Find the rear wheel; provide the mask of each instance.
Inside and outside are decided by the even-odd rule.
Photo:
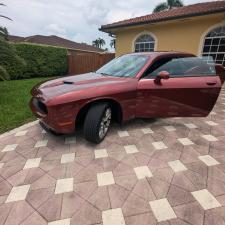
[[[111,123],[112,115],[112,111],[110,105],[107,103],[99,103],[97,104],[92,106],[89,110],[86,116],[84,123],[84,135],[87,140],[96,143],[100,143],[105,137],[107,133]]]

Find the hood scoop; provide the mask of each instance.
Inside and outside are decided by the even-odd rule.
[[[74,82],[70,81],[63,81],[64,84],[74,84]]]

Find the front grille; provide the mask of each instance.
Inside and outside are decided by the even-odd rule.
[[[36,98],[33,98],[33,103],[36,108],[41,112],[45,114],[49,113],[48,112],[46,105]]]

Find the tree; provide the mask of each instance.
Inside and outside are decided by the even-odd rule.
[[[100,38],[98,39],[99,43],[99,47],[101,48],[106,44],[104,39]]]
[[[6,27],[1,27],[0,25],[0,37],[5,38],[3,39],[8,40],[8,35],[9,35],[8,31]]]
[[[10,20],[12,20],[12,19],[6,16],[0,14],[0,17]],[[0,2],[0,6],[7,6],[5,4],[1,3]]]
[[[8,31],[6,27],[4,27],[0,26],[0,37],[2,37],[7,40],[8,38]],[[0,18],[4,18],[10,20],[12,20],[8,17],[4,16],[0,14]],[[1,3],[0,2],[0,6],[7,6],[5,4]]]
[[[94,46],[98,48],[99,48],[99,40],[97,39],[93,41],[92,44]]]
[[[110,43],[110,47],[115,49],[116,45],[116,39],[115,38],[111,40]]]
[[[92,42],[92,45],[98,48],[101,48],[106,44],[104,39],[100,38],[97,39]]]
[[[0,26],[0,79],[2,80],[6,80],[10,79],[10,77],[5,67],[4,62],[7,62],[7,59],[12,59],[15,63],[19,63],[25,65],[25,61],[18,56],[15,49],[14,48],[7,40],[8,34],[7,28],[3,27]],[[10,18],[6,17],[7,16],[0,15],[1,18],[3,18],[11,20]],[[6,6],[2,3],[0,3],[0,6]]]
[[[184,5],[182,1],[183,0],[168,0],[165,2],[163,2],[157,5],[153,11],[153,13],[156,13],[157,12],[170,10],[174,8],[183,7]]]

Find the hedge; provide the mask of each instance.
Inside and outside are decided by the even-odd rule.
[[[10,76],[10,79],[19,79],[37,77],[43,77],[58,76],[67,74],[68,68],[67,54],[67,50],[63,48],[60,48],[48,46],[38,45],[22,43],[17,44],[11,43],[11,46],[14,47],[19,57],[23,58],[26,63],[22,63],[16,62],[12,59],[8,58],[3,61],[0,58],[0,65],[3,65],[6,69]]]

